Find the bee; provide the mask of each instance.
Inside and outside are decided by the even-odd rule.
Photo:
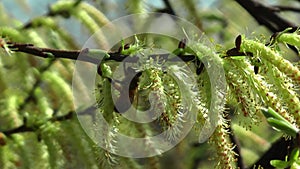
[[[116,85],[118,86],[117,89],[119,90],[120,94],[115,104],[116,105],[118,105],[118,107],[114,106],[114,110],[119,113],[123,113],[127,111],[131,106],[134,100],[135,96],[137,92],[138,82],[139,82],[139,78],[142,74],[142,72],[135,72],[137,71],[130,67],[126,70],[125,74],[126,72],[125,78],[121,81],[113,81],[115,87]],[[133,75],[134,74],[133,78],[131,75]]]
[[[118,107],[114,106],[114,110],[119,113],[123,113],[127,111],[131,106],[134,100],[135,96],[137,92],[138,82],[139,82],[139,78],[142,74],[142,72],[135,72],[137,71],[130,67],[125,71],[125,76],[123,80],[119,80],[113,79],[109,77],[106,77],[110,83],[114,88],[115,89],[120,92],[119,97],[118,96],[116,103],[115,101],[115,105],[119,105],[117,106]],[[99,66],[97,72],[98,70],[98,73],[101,77],[102,72],[100,66]],[[133,77],[131,76],[134,75]]]
[[[134,69],[130,67],[129,66],[126,70],[125,61],[124,64],[124,71],[125,77],[121,80],[113,79],[109,77],[105,77],[103,78],[107,78],[110,83],[113,87],[115,89],[120,92],[119,96],[116,101],[115,103],[114,110],[119,113],[123,113],[127,111],[131,106],[134,100],[137,90],[139,79],[139,78],[142,74],[142,72],[138,72]],[[126,44],[124,45],[119,48],[117,53],[121,54],[123,50],[129,49],[130,48],[130,44]],[[101,69],[100,63],[97,69],[97,73],[101,76],[103,76],[103,72]]]

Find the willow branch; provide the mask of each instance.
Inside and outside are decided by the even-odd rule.
[[[284,160],[286,156],[295,146],[293,142],[293,140],[286,140],[286,138],[282,138],[273,143],[272,145],[266,153],[257,161],[250,167],[248,168],[253,168],[256,166],[260,166],[264,168],[274,168],[270,163],[271,160],[277,159]]]
[[[47,48],[43,48],[37,47],[32,44],[17,43],[13,42],[8,42],[8,48],[12,51],[17,52],[21,52],[45,58],[63,58],[75,60],[80,60],[81,56],[80,58],[78,58],[79,54],[87,52],[86,50],[63,50]],[[91,62],[93,63],[98,61],[94,58],[89,57],[85,56],[86,57],[82,57],[83,62],[84,61]]]
[[[257,1],[251,0],[234,0],[238,3],[245,9],[249,12],[248,13],[252,15],[258,23],[265,26],[274,33],[282,31],[289,27],[292,27],[297,28],[295,27],[297,26],[282,18],[278,15],[276,13],[276,8],[268,7]]]
[[[274,9],[275,7],[275,12],[289,11],[296,12],[300,12],[300,8],[287,6],[273,6]]]
[[[241,145],[238,139],[232,130],[233,130],[232,128],[231,121],[231,117],[227,116],[226,119],[228,119],[228,120],[230,124],[230,126],[228,128],[229,133],[232,133],[229,135],[231,142],[235,145],[233,149],[233,150],[237,155],[237,165],[239,169],[244,169],[246,168],[244,163],[242,154],[241,153]]]
[[[7,42],[8,46],[7,47],[12,51],[25,53],[44,58],[51,58],[53,59],[62,58],[74,60],[78,60],[88,62],[95,64],[99,64],[100,60],[100,58],[91,57],[89,51],[90,53],[90,49],[86,48],[81,50],[63,50],[47,48],[43,48],[37,47],[32,44],[28,44],[11,42]],[[105,58],[103,58],[105,62],[107,60],[112,60],[120,62],[124,60],[125,58],[127,62],[135,62],[138,60],[138,56],[130,56],[130,58],[126,59],[130,55],[122,55],[121,53],[117,52],[108,52],[107,54],[111,57]],[[178,61],[178,58],[167,59],[170,54],[171,53],[166,53],[164,54],[154,54],[149,56],[149,58],[156,58],[165,60],[170,61]],[[179,58],[186,62],[195,60],[196,56],[192,55],[180,55]]]
[[[160,10],[158,10],[158,12],[167,13],[173,15],[177,16],[176,15],[176,14],[169,1],[170,0],[162,0],[165,6],[165,8]]]

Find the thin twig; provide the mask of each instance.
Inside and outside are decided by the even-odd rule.
[[[74,60],[78,60],[92,63],[97,64],[102,60],[98,59],[89,56],[89,50],[88,48],[80,50],[63,50],[47,48],[43,48],[37,47],[31,44],[27,44],[11,42],[7,42],[8,46],[12,51],[17,52],[21,52],[45,58],[62,58]],[[118,52],[110,52],[107,54],[111,57],[107,58],[104,58],[104,61],[108,60],[112,60],[120,62],[126,59],[126,62],[135,62],[140,58],[137,56],[131,56],[128,58],[126,58],[130,55],[123,55]],[[150,57],[148,58],[161,59],[169,61],[178,61],[178,58],[173,58],[169,59],[168,57],[171,53],[166,53],[164,54],[155,54],[148,56]],[[186,62],[193,61],[197,58],[193,55],[181,55],[179,56],[178,56],[181,60]]]
[[[77,58],[81,54],[83,55],[88,51],[84,50],[63,50],[47,48],[43,48],[37,47],[32,44],[27,44],[11,42],[7,42],[8,46],[12,51],[17,52],[21,52],[45,58],[64,58],[74,60],[80,60],[93,63],[97,63],[98,60],[94,58],[86,56]]]
[[[289,11],[296,12],[300,12],[300,8],[285,6],[273,6],[272,8],[276,9],[275,10],[275,12]]]
[[[294,28],[290,30],[289,31],[289,32],[293,32],[297,30],[297,26],[294,24],[280,17],[276,12],[278,12],[278,8],[265,6],[261,3],[257,1],[251,0],[234,0],[238,3],[251,14],[258,23],[265,26],[266,27],[275,34],[284,30],[290,27]],[[296,47],[289,45],[288,45],[294,52],[298,54],[298,51]]]
[[[167,13],[173,15],[175,15],[176,16],[175,12],[170,3],[169,0],[163,0],[164,3],[166,7],[165,9],[160,11],[161,12]]]

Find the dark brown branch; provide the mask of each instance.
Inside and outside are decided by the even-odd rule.
[[[95,103],[94,105],[91,106],[86,108],[86,109],[83,110],[77,113],[77,115],[81,116],[84,115],[94,116],[96,112],[97,108]]]
[[[295,147],[295,143],[294,145],[293,140],[286,140],[286,138],[282,138],[273,143],[270,149],[252,166],[248,168],[253,168],[260,165],[261,167],[270,169],[275,167],[270,165],[270,161],[275,159],[284,160],[285,160],[285,156],[290,153],[290,151]]]
[[[82,57],[78,58],[79,54],[82,53],[84,54],[87,51],[83,50],[64,50],[45,48],[40,48],[35,46],[31,44],[24,44],[20,43],[8,42],[9,47],[12,51],[19,52],[27,53],[33,55],[45,58],[49,58],[53,57],[51,56],[52,54],[54,58],[65,58],[74,60],[81,59],[84,61],[95,63],[97,60],[93,58],[89,57]]]
[[[300,12],[300,8],[285,6],[273,6],[272,9],[273,7],[275,12],[289,11],[296,12]]]
[[[97,59],[88,55],[89,53],[89,49],[77,50],[60,50],[56,49],[44,48],[37,47],[31,44],[27,44],[11,42],[7,42],[8,46],[12,51],[19,52],[21,52],[41,57],[46,58],[62,58],[74,60],[79,60],[96,64],[99,64],[101,58]],[[105,58],[105,60],[123,61],[123,60],[129,56],[130,55],[123,55],[117,52],[109,52],[111,53],[107,53],[111,56],[109,58]],[[168,59],[169,53],[165,53],[167,54],[159,54],[151,55],[148,57],[153,58],[157,58],[170,61],[177,61],[178,59],[176,58],[172,59]],[[180,58],[184,61],[186,62],[190,61],[194,61],[196,57],[193,55],[183,55],[181,56],[177,56]],[[128,62],[135,62],[139,59],[138,58],[137,56],[132,56],[129,58],[125,60]]]
[[[229,136],[231,143],[233,143],[234,147],[232,150],[236,153],[237,163],[237,167],[240,169],[244,169],[246,168],[244,163],[243,158],[241,154],[241,147],[240,143],[238,139],[234,133],[234,129],[233,131],[232,126],[231,120],[233,118],[229,115],[231,114],[226,114],[224,111],[223,115],[224,114],[227,121],[228,119],[229,124],[227,128],[228,132],[230,133]],[[236,40],[236,48],[240,48],[239,40],[239,36]]]
[[[241,147],[240,143],[238,139],[234,134],[232,131],[231,126],[230,124],[229,131],[231,133],[230,135],[230,139],[234,146],[233,150],[237,155],[237,164],[239,169],[244,169],[246,168],[244,163],[243,158],[241,154]]]
[[[4,135],[9,136],[16,133],[27,132],[32,132],[36,130],[32,127],[28,127],[24,125],[22,125],[18,127],[11,130],[5,131],[1,133],[6,134]]]
[[[268,7],[257,1],[251,0],[234,0],[238,3],[245,9],[247,10],[249,14],[250,14],[255,18],[258,23],[265,26],[274,33],[282,31],[289,27],[292,27],[296,29],[296,25],[293,24],[277,15],[275,11],[276,11],[276,8]]]
[[[160,10],[158,10],[158,12],[167,13],[172,15],[176,15],[175,12],[170,3],[169,0],[163,0],[164,4],[165,4],[165,8]]]
[[[278,8],[274,7],[268,7],[257,1],[251,0],[234,0],[238,3],[251,14],[258,23],[265,26],[271,31],[275,34],[276,33],[280,32],[290,27],[294,28],[288,31],[293,32],[297,30],[297,25],[294,24],[280,17],[280,16],[275,13],[278,12]],[[298,54],[298,51],[296,47],[289,45],[288,45],[294,52]]]

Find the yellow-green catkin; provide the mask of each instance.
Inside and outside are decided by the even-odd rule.
[[[284,73],[299,85],[300,85],[300,73],[299,69],[295,66],[289,61],[283,58],[280,53],[277,52],[272,49],[272,48],[265,46],[265,44],[252,40],[250,40],[243,38],[242,41],[240,48],[241,51],[250,52],[252,52],[254,55],[259,56],[263,59],[269,62],[279,69],[280,71]]]
[[[64,160],[62,150],[58,142],[55,138],[56,134],[60,132],[61,132],[59,128],[60,125],[57,123],[48,122],[41,126],[41,134],[42,142],[46,145],[47,149],[47,151],[49,166],[54,169],[58,169],[63,168]]]
[[[109,22],[108,18],[106,18],[106,16],[100,11],[93,6],[87,3],[83,2],[82,1],[79,5],[79,7],[87,12],[89,16],[90,15],[93,18],[98,25],[101,26],[108,24]]]
[[[196,104],[198,108],[197,120],[194,126],[196,132],[200,132],[200,131],[205,123],[208,119],[208,114],[210,106],[211,94],[211,86],[208,73],[204,70],[199,76],[198,74],[197,82],[197,86],[199,90],[198,98],[198,102]]]
[[[13,141],[8,139],[4,134],[0,132],[0,166],[4,169],[14,168],[16,167],[14,163],[15,159],[16,159],[16,155],[12,149],[11,150],[12,146],[10,143]]]
[[[150,112],[152,116],[158,117],[160,124],[162,128],[166,129],[172,126],[169,115],[168,116],[166,108],[167,104],[167,101],[166,94],[164,90],[162,75],[163,74],[161,70],[154,68],[150,68],[146,70],[145,70],[139,79],[138,87],[137,87],[139,91],[139,99],[138,104],[144,109],[149,109]],[[152,107],[144,107],[148,105],[143,104],[143,102],[150,103]]]
[[[278,37],[276,37],[276,39],[278,42],[287,43],[289,44],[297,47],[300,48],[300,35],[296,34],[298,33],[296,32],[292,33],[283,33],[278,35]]]
[[[94,34],[95,39],[98,44],[100,45],[101,49],[109,49],[108,46],[107,42],[106,44],[106,39],[102,32],[101,32],[100,28],[97,24],[94,19],[90,17],[86,11],[82,10],[76,10],[78,11],[74,12],[74,16],[86,26],[92,34]]]
[[[237,167],[237,163],[236,165],[237,160],[236,158],[236,154],[233,150],[234,146],[231,142],[230,138],[230,134],[227,129],[226,130],[228,124],[224,123],[222,124],[218,125],[214,133],[211,137],[209,141],[210,144],[214,146],[217,154],[216,160],[217,160],[216,168],[223,169],[236,169]]]
[[[60,149],[61,147],[62,157],[64,162],[63,164],[63,168],[72,168],[81,167],[83,166],[82,161],[81,159],[78,159],[75,157],[79,156],[78,150],[75,145],[74,147],[74,142],[79,141],[77,140],[73,140],[72,137],[68,134],[69,131],[65,131],[63,130],[67,128],[61,126],[61,124],[59,125],[60,129],[52,139],[55,139],[59,145]],[[67,122],[63,122],[65,123],[69,123],[68,120]],[[72,141],[70,140],[72,139]]]
[[[168,118],[171,123],[170,129],[167,133],[166,135],[168,140],[170,141],[175,140],[179,138],[181,133],[178,131],[182,131],[182,128],[184,123],[188,118],[189,113],[185,113],[189,110],[188,109],[187,107],[183,108],[182,101],[182,94],[180,90],[180,87],[173,77],[169,75],[165,75],[164,79],[163,77],[164,90],[166,93],[167,104],[166,105],[166,113]],[[192,95],[188,95],[191,96],[192,98]],[[196,112],[192,112],[195,113],[196,115]],[[183,93],[186,94],[188,93]]]
[[[101,93],[99,94],[102,94],[102,104],[100,108],[103,110],[103,114],[104,118],[109,122],[107,123],[111,123],[114,117],[113,115],[114,109],[114,103],[112,97],[112,93],[111,88],[112,90],[112,86],[111,84],[107,78],[104,78],[103,80],[103,84]]]
[[[274,85],[275,91],[280,98],[284,103],[284,104],[288,109],[288,110],[295,118],[296,123],[299,125],[300,125],[300,102],[299,97],[296,91],[294,86],[291,82],[290,79],[287,78],[286,75],[281,72],[275,67],[272,65],[268,64],[268,70],[267,75],[269,75],[268,78],[271,78],[272,82],[273,86]]]
[[[46,147],[42,144],[39,143],[36,137],[36,133],[27,133],[23,134],[16,134],[12,136],[14,141],[14,148],[13,148],[15,152],[18,156],[19,162],[24,168],[33,168],[31,169],[40,168],[47,168],[48,164],[46,163],[47,159],[45,155],[45,149]],[[34,160],[29,160],[31,159],[36,159]]]
[[[39,118],[47,119],[51,117],[52,117],[53,111],[51,108],[51,104],[50,106],[49,101],[41,89],[42,88],[38,88],[34,91],[34,95],[36,99],[37,97],[37,106],[39,110]]]
[[[55,72],[47,71],[42,76],[42,80],[48,83],[48,84],[54,93],[55,91],[55,96],[59,98],[59,99],[54,100],[58,102],[59,100],[63,101],[64,104],[63,105],[59,105],[59,103],[56,103],[58,107],[63,106],[60,108],[62,108],[67,112],[71,110],[74,110],[73,99],[73,97],[70,85],[66,83],[64,79],[61,77]]]
[[[62,134],[66,134],[67,132],[68,137],[68,141],[72,148],[76,150],[75,151],[78,157],[81,157],[80,161],[81,167],[77,166],[77,167],[81,168],[85,168],[96,169],[96,162],[93,155],[92,150],[88,145],[87,139],[89,139],[87,137],[82,130],[81,126],[80,126],[79,122],[74,119],[74,120],[66,122],[62,122],[61,124],[61,128],[63,132]]]
[[[105,36],[104,36],[100,30],[100,28],[97,23],[95,19],[91,16],[89,15],[91,14],[94,14],[89,10],[81,10],[83,9],[79,7],[82,5],[73,6],[75,5],[75,2],[73,1],[59,1],[50,7],[52,13],[58,13],[61,11],[67,11],[68,13],[76,18],[85,25],[92,34],[96,33],[95,35],[95,39],[102,49],[108,49],[108,45],[106,42]],[[87,11],[90,11],[90,12],[90,14],[89,13]],[[87,7],[86,5],[85,8]]]
[[[65,41],[71,48],[76,48],[77,46],[74,40],[70,35],[70,34],[58,26],[54,19],[52,17],[46,16],[42,16],[40,17],[39,17],[32,19],[31,23],[32,23],[30,28],[36,28],[41,26],[45,26],[43,27],[48,28],[53,31],[58,33],[59,37],[59,38],[61,41]],[[38,45],[37,43],[36,45]]]
[[[0,37],[3,37],[9,39],[11,41],[25,42],[23,41],[26,39],[21,32],[16,29],[9,27],[0,27]]]
[[[149,79],[152,83],[152,84],[149,89],[150,89],[151,92],[150,101],[153,107],[152,107],[156,114],[161,114],[160,116],[160,120],[162,127],[166,129],[172,126],[172,122],[171,121],[172,117],[167,113],[166,106],[167,106],[166,103],[167,103],[166,96],[164,91],[164,87],[162,83],[162,77],[161,79],[162,73],[162,72],[156,69],[153,69],[148,72],[149,76],[150,75]]]
[[[196,44],[191,44],[191,48],[196,55],[198,60],[204,63],[205,67],[205,72],[204,76],[200,75],[203,79],[202,80],[203,84],[207,91],[203,91],[199,85],[200,94],[203,93],[209,98],[199,100],[205,100],[204,105],[197,104],[198,112],[203,113],[199,115],[206,116],[199,120],[205,120],[205,122],[199,122],[205,124],[202,128],[200,133],[201,137],[199,137],[199,142],[204,141],[209,137],[208,133],[212,133],[214,128],[217,123],[223,120],[218,116],[225,111],[226,93],[226,82],[224,70],[223,65],[223,61],[218,54],[215,53],[212,48],[204,45],[200,42],[194,43]],[[198,79],[198,86],[201,80]],[[205,82],[205,78],[209,83]],[[203,110],[207,112],[198,111]],[[196,94],[199,95],[199,93]]]
[[[236,72],[239,72],[233,68],[235,67],[233,67],[229,70],[227,70],[226,77],[229,88],[230,94],[229,92],[229,97],[234,97],[237,103],[238,111],[238,116],[241,116],[245,118],[239,118],[239,119],[246,124],[242,124],[247,128],[251,128],[251,125],[259,121],[257,115],[260,111],[260,106],[257,102],[257,98],[255,98],[255,94],[251,88],[249,88],[249,84],[245,81],[241,75]]]
[[[19,112],[18,110],[20,103],[19,97],[16,95],[11,95],[8,97],[6,97],[5,103],[2,108],[1,116],[0,116],[2,121],[3,120],[5,125],[7,126],[1,126],[2,130],[4,130],[12,128],[18,126],[22,124],[22,116],[24,112]]]
[[[275,111],[279,113],[286,119],[292,123],[294,121],[294,117],[289,113],[286,110],[283,106],[283,104],[280,100],[276,94],[269,90],[270,86],[264,79],[261,75],[257,75],[251,70],[251,66],[250,63],[243,59],[239,60],[235,60],[231,59],[226,61],[231,62],[232,62],[227,64],[227,70],[232,68],[228,65],[232,65],[233,64],[237,68],[235,73],[241,75],[242,75],[243,78],[247,83],[250,89],[254,89],[257,94],[263,101],[266,106],[272,107]]]
[[[132,14],[137,13],[142,13],[146,12],[145,5],[145,1],[143,0],[127,0],[126,5],[128,11],[130,11],[128,12]]]
[[[116,154],[118,150],[115,144],[118,144],[116,138],[116,136],[119,131],[119,121],[117,113],[114,110],[114,101],[112,97],[112,92],[113,84],[111,84],[108,78],[101,78],[101,85],[99,85],[99,90],[97,90],[98,103],[98,107],[100,110],[104,119],[100,118],[102,116],[96,116],[96,122],[98,118],[102,120],[105,120],[109,126],[104,125],[100,123],[96,123],[94,124],[95,130],[97,137],[101,132],[101,143],[104,149],[97,152],[98,154],[97,160],[101,167],[104,168],[114,168],[119,162],[118,163],[119,158],[113,154]],[[121,124],[124,125],[126,124]]]
[[[29,39],[30,37],[30,42],[34,44],[35,45],[39,46],[40,47],[46,47],[48,46],[39,34],[34,30],[26,30],[26,35]]]

